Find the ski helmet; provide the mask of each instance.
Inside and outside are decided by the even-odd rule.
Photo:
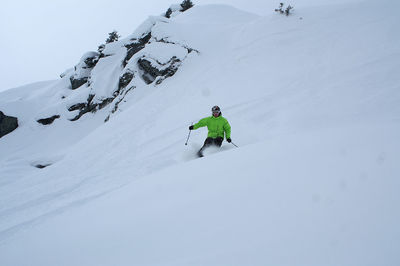
[[[220,114],[221,112],[220,108],[218,106],[214,106],[213,105],[212,110],[213,115],[215,113],[216,114]]]

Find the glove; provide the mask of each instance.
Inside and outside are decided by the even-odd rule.
[[[192,124],[189,128],[189,130],[193,130],[194,128]]]
[[[232,139],[231,141],[231,138],[227,138],[227,142],[230,143],[231,143]]]

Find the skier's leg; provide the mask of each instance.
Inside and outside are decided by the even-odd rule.
[[[204,142],[204,144],[202,148],[206,148],[212,145],[214,140],[213,138],[209,137],[208,136]]]
[[[213,139],[209,137],[204,141],[204,144],[198,152],[198,156],[201,157],[203,157],[203,153],[204,149],[205,149],[211,145],[213,144]]]
[[[221,137],[216,137],[218,138],[214,139],[214,144],[219,147],[221,147],[223,140],[223,138]]]

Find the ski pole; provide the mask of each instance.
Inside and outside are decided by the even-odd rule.
[[[189,130],[189,132],[185,145],[189,144],[188,143],[188,141],[190,137],[191,130]],[[193,125],[193,124],[194,123],[190,124]]]
[[[231,144],[238,148],[238,146],[232,142],[231,143]]]

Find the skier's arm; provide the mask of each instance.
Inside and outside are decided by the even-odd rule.
[[[231,127],[228,121],[227,120],[223,127],[225,132],[226,138],[226,139],[230,139],[231,137]]]
[[[208,118],[204,118],[202,119],[197,123],[193,125],[193,128],[194,130],[199,128],[202,127],[207,126],[207,124]]]

